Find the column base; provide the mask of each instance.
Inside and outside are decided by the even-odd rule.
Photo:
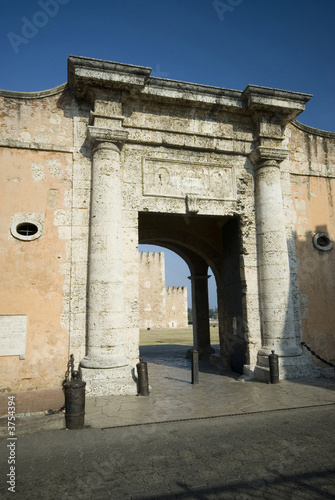
[[[80,361],[80,366],[83,368],[95,369],[99,369],[106,368],[106,369],[117,368],[123,367],[129,365],[129,360],[123,355],[119,355],[116,354],[112,355],[102,355],[98,356],[94,355],[88,355]]]
[[[84,368],[81,362],[81,370],[82,378],[86,383],[86,395],[91,396],[127,395],[137,395],[138,392],[137,387],[137,383],[135,375],[135,369],[130,365],[114,367],[115,368]]]
[[[199,352],[199,359],[203,358],[204,357],[209,356],[215,353],[215,349],[210,346],[203,348],[199,347],[195,349]],[[192,350],[193,352],[194,348],[192,348],[187,351],[186,356],[187,359],[191,359],[192,355]]]
[[[293,357],[300,356],[303,352],[302,347],[297,345],[283,345],[283,341],[278,341],[277,346],[275,341],[274,341],[272,346],[271,347],[263,346],[258,352],[258,356],[266,357],[272,353],[273,349],[277,355],[283,357],[290,357],[295,356]]]
[[[278,362],[279,368],[279,380],[288,379],[293,379],[305,377],[319,377],[319,372],[308,355],[301,354],[294,356],[279,356]],[[270,381],[269,362],[268,357],[258,354],[258,360],[253,373],[253,378],[260,381],[268,382]],[[249,377],[251,375],[249,371]]]

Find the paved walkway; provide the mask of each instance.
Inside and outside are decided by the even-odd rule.
[[[200,360],[199,385],[191,385],[191,363],[185,356],[190,346],[173,345],[141,346],[141,355],[148,364],[149,382],[152,390],[149,397],[120,396],[87,398],[86,405],[86,423],[94,428],[104,428],[149,423],[232,415],[331,404],[335,404],[335,379],[299,379],[292,381],[282,381],[278,384],[269,384],[253,381],[244,382],[243,377],[231,372],[219,370],[204,360]]]
[[[227,371],[221,371],[204,360],[200,360],[199,384],[191,385],[191,362],[186,357],[186,353],[190,346],[177,345],[141,346],[141,355],[148,364],[149,383],[151,387],[150,396],[126,396],[86,397],[86,406],[85,425],[98,429],[162,422],[169,422],[221,416],[237,415],[293,408],[300,408],[335,404],[335,379],[297,379],[293,381],[285,380],[273,385],[254,381],[245,381],[240,375]],[[38,414],[16,417],[16,436],[21,436],[42,431],[61,429],[66,426],[63,411],[52,415]],[[0,440],[8,437],[7,424],[7,417],[0,417]]]

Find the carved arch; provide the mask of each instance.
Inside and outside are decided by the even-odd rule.
[[[220,255],[213,247],[197,236],[179,230],[177,231],[166,228],[158,227],[142,228],[139,233],[139,244],[154,244],[164,246],[172,250],[185,260],[189,267],[192,273],[195,272],[197,267],[201,266],[201,261],[206,263],[213,271],[216,277],[217,277],[219,270],[218,265],[222,257]]]

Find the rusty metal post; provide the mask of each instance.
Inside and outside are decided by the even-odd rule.
[[[136,364],[138,375],[138,395],[147,396],[149,396],[149,387],[148,374],[147,363],[145,362],[140,358],[140,362]]]
[[[81,380],[78,371],[72,371],[72,380],[64,383],[65,399],[65,409],[66,429],[81,429],[84,427],[85,409],[85,390],[86,382]]]
[[[269,360],[270,378],[271,384],[279,383],[279,362],[278,364],[279,357],[280,356],[276,355],[274,350],[271,350],[272,354],[268,355]]]
[[[199,382],[199,355],[197,350],[195,349],[193,349],[191,353],[192,373],[192,384],[198,384]]]

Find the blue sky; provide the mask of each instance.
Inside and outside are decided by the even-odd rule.
[[[1,9],[0,28],[0,88],[9,90],[36,91],[54,87],[67,81],[67,57],[71,54],[153,67],[152,75],[186,81],[242,90],[249,84],[273,87],[314,94],[299,120],[304,124],[335,132],[335,63],[335,4],[334,0],[118,0],[0,0]],[[171,267],[167,258],[167,285],[187,285],[188,269],[171,272],[170,267],[179,269],[176,260]]]

